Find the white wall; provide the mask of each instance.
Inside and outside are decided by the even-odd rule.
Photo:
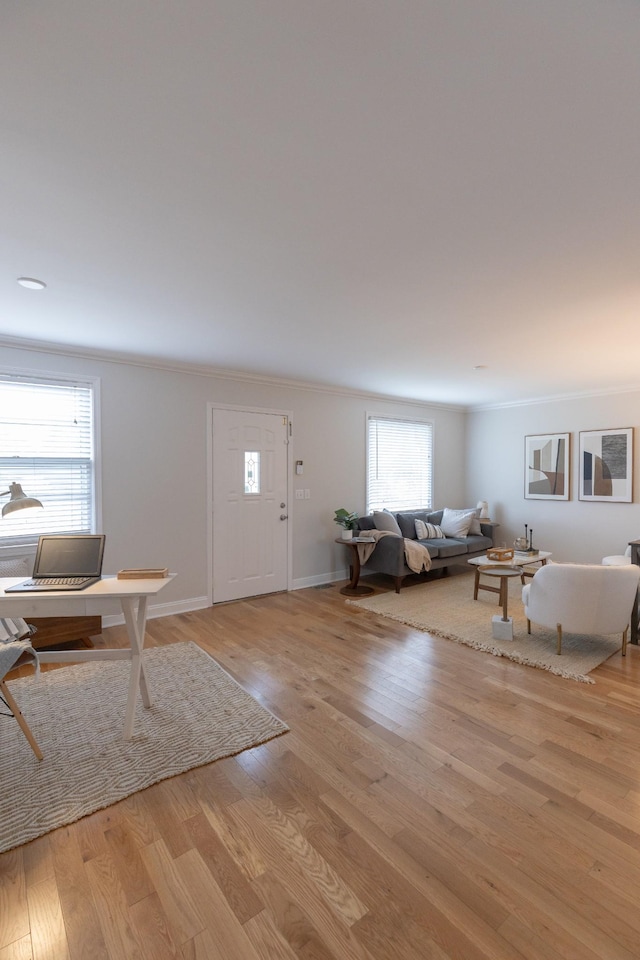
[[[491,517],[501,524],[496,536],[510,544],[517,535],[524,534],[524,523],[533,528],[534,547],[551,550],[557,561],[600,562],[604,555],[623,553],[629,540],[640,538],[640,503],[613,503],[580,501],[578,483],[579,432],[599,429],[637,427],[640,422],[640,392],[627,392],[469,412],[467,428],[467,498],[471,503],[483,498],[489,501]],[[570,501],[529,500],[524,498],[524,439],[527,435],[570,432]],[[634,455],[634,500],[638,500],[639,480],[640,434],[636,434]]]
[[[179,575],[160,597],[167,608],[184,609],[203,604],[207,594],[207,404],[213,402],[292,411],[294,459],[304,460],[304,476],[293,476],[292,491],[297,486],[311,490],[310,500],[291,500],[289,512],[293,519],[293,586],[327,582],[345,574],[347,552],[333,541],[340,531],[331,518],[339,506],[365,512],[365,413],[414,416],[434,422],[435,478],[435,506],[464,506],[465,414],[458,410],[244,379],[211,376],[63,354],[0,347],[0,364],[6,369],[98,376],[101,383],[102,487],[103,531],[107,536],[104,570],[111,573],[122,567],[167,565]]]

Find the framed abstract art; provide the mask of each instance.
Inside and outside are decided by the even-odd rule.
[[[580,472],[579,499],[589,501],[618,502],[633,502],[633,428],[621,428],[580,432],[579,454]]]
[[[569,470],[570,460],[570,433],[525,436],[525,486],[524,495],[526,499],[561,500],[569,500],[570,482]]]

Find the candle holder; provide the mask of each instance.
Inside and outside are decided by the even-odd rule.
[[[538,554],[540,550],[533,548],[533,538],[532,540],[533,530],[525,523],[525,536],[516,538],[514,542],[514,547],[517,552],[529,556],[533,556]]]

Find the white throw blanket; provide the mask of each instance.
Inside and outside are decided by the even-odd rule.
[[[431,557],[427,548],[413,539],[404,538],[404,545],[405,561],[410,570],[415,573],[425,572],[431,569]],[[358,543],[357,548],[361,565],[366,563],[376,546],[379,539],[385,536],[399,536],[390,531],[368,530],[360,532],[362,536],[371,537],[373,542],[369,543]]]
[[[24,662],[32,661],[37,670],[39,665],[36,652],[32,646],[30,639],[31,632],[27,623],[21,619],[0,618],[0,681],[24,654]]]

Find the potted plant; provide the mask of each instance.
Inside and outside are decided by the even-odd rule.
[[[358,514],[355,512],[350,512],[343,508],[340,508],[335,511],[334,521],[338,524],[343,527],[341,535],[342,539],[352,539],[353,535],[353,531],[356,526],[356,522],[358,519]]]

